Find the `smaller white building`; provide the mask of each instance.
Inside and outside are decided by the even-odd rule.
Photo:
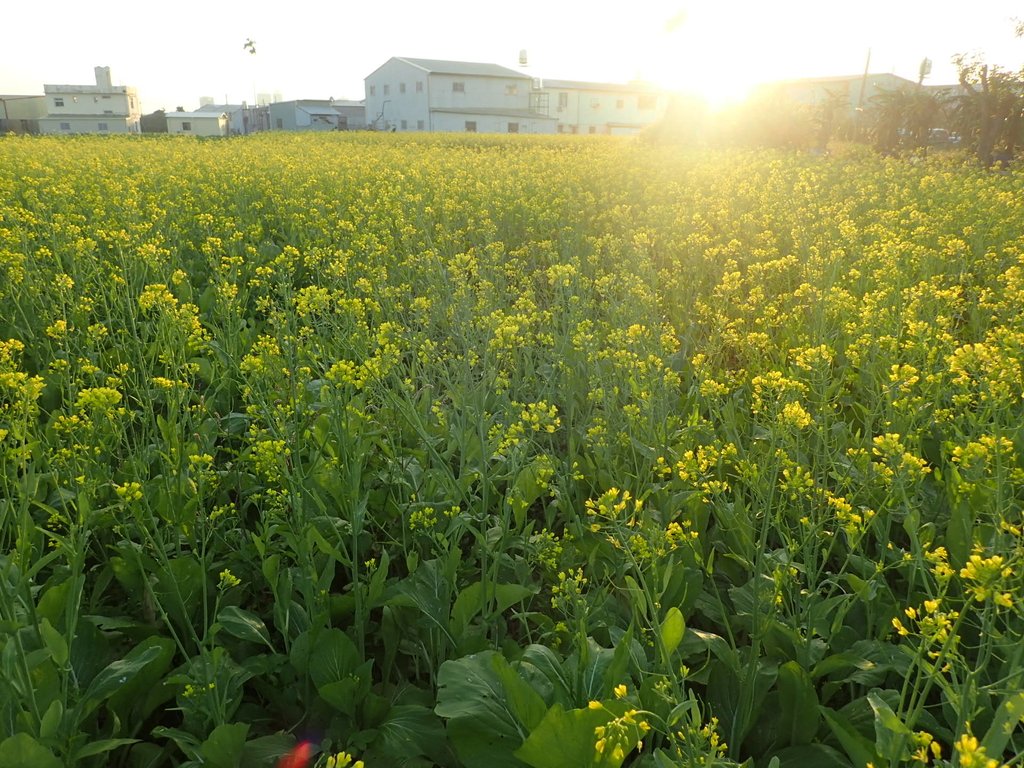
[[[229,119],[226,113],[209,111],[180,112],[179,111],[166,113],[167,125],[167,132],[171,134],[207,137],[221,137],[229,135]]]
[[[362,129],[366,128],[365,105],[360,101],[328,99],[324,100],[305,99],[273,103],[269,107],[271,130],[308,131],[329,131]]]
[[[44,84],[47,114],[39,120],[40,132],[46,134],[77,133],[121,134],[140,133],[141,108],[136,89],[128,86],[113,86],[109,67],[97,66],[95,70],[96,85],[66,85]]]

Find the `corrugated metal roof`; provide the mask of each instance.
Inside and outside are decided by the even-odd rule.
[[[205,119],[218,118],[226,114],[223,110],[218,111],[212,110],[203,110],[201,111],[184,112],[174,111],[165,113],[165,117],[170,118],[193,119]]]
[[[395,57],[396,59],[418,67],[432,73],[443,74],[478,76],[531,79],[528,75],[513,69],[490,63],[465,62],[455,61],[402,57]]]
[[[482,108],[469,106],[462,108],[432,108],[431,111],[440,113],[473,115],[486,116],[503,116],[527,119],[556,120],[557,118],[541,114],[527,110],[522,110],[498,108]]]
[[[583,81],[551,79],[543,78],[540,84],[543,89],[587,90],[628,93],[659,93],[660,89],[648,83],[618,84]]]

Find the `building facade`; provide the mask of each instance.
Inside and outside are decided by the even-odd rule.
[[[283,101],[271,104],[269,108],[271,130],[307,131],[327,131],[364,129],[366,125],[366,113],[364,103],[356,101],[328,99],[329,100],[303,100]]]
[[[167,132],[171,134],[207,137],[221,137],[229,135],[229,120],[227,114],[208,111],[180,112],[177,111],[166,113]]]
[[[365,104],[367,127],[376,130],[411,132],[440,131],[503,133],[555,133],[556,120],[541,109],[536,100],[531,78],[517,71],[494,64],[394,57],[365,78]]]
[[[39,133],[39,120],[47,115],[45,95],[0,95],[0,133],[12,132],[17,133]]]
[[[141,108],[136,89],[128,86],[113,86],[109,67],[95,67],[95,85],[44,85],[44,95],[46,103],[46,116],[39,119],[40,132],[48,134],[75,133],[121,134],[140,133]]]
[[[536,82],[536,90],[542,95],[539,101],[557,121],[557,132],[575,134],[633,135],[654,123],[663,116],[668,105],[668,96],[654,87],[643,83],[619,84],[564,80],[545,79]]]

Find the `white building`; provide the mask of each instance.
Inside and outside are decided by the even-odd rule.
[[[229,135],[245,135],[270,129],[269,107],[253,107],[244,102],[240,104],[218,104],[201,102],[199,112],[223,113],[227,115]]]
[[[536,83],[542,96],[540,102],[546,105],[548,113],[557,119],[557,131],[561,133],[582,134],[632,135],[657,121],[665,112],[669,99],[667,95],[654,87],[643,83],[617,84],[545,79]]]
[[[39,119],[40,132],[49,134],[70,133],[91,133],[112,134],[140,133],[141,108],[136,89],[128,86],[113,86],[109,67],[95,67],[96,85],[44,85],[47,111],[46,117]]]
[[[540,109],[532,87],[532,78],[517,71],[494,64],[394,57],[365,78],[366,99],[365,104],[367,125],[370,129],[396,131],[441,131],[507,133],[554,133],[556,121]]]
[[[46,95],[0,95],[0,133],[12,132],[19,133],[37,133],[39,129],[39,120],[47,115],[46,101]]]
[[[364,129],[366,125],[365,105],[358,101],[329,99],[325,100],[310,100],[279,101],[269,106],[271,130],[310,131],[326,131]]]
[[[229,135],[229,120],[227,114],[223,112],[207,111],[182,112],[177,111],[166,113],[167,127],[167,133],[172,134],[211,137]]]

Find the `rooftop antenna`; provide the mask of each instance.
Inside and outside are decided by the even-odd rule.
[[[526,49],[521,49],[519,53],[519,66],[524,68],[528,66],[528,57]]]

